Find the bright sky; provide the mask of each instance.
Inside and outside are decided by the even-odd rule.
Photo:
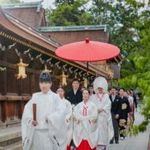
[[[55,6],[53,4],[55,0],[42,0],[44,1],[43,4],[44,8],[47,8]],[[39,0],[21,0],[19,1],[28,2],[32,2],[41,1]],[[149,1],[150,0],[136,0],[142,2],[144,2],[147,6]]]
[[[53,6],[53,4],[55,0],[42,0],[44,1],[43,4],[44,8],[54,7]],[[41,0],[19,0],[22,2],[36,2]]]

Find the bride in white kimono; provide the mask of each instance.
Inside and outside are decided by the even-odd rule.
[[[83,101],[81,102],[76,106],[75,106],[73,114],[74,116],[74,125],[73,136],[73,140],[77,148],[75,149],[78,150],[95,150],[95,149],[97,145],[98,136],[97,119],[98,115],[97,108],[93,102],[89,101],[89,95],[90,97],[88,90],[83,90]]]
[[[109,142],[112,138],[114,134],[113,130],[111,114],[110,112],[111,106],[111,102],[107,93],[108,88],[108,84],[105,78],[101,77],[99,77],[95,79],[93,85],[95,93],[90,99],[90,100],[96,104],[98,111],[98,126],[99,130],[98,132],[99,136],[97,150],[106,150],[106,146],[107,146]]]
[[[66,113],[65,111],[64,104],[63,106],[58,95],[54,93],[50,90],[52,84],[51,79],[51,78],[48,72],[41,72],[39,83],[41,91],[42,92],[34,93],[31,99],[25,106],[22,118],[22,134],[23,150],[65,150],[64,145],[65,141],[64,136],[67,132],[64,130],[60,130],[64,123],[64,118]]]

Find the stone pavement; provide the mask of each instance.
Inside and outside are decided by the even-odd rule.
[[[16,127],[10,127],[2,129],[0,129],[0,150],[21,150],[21,130],[20,126]]]
[[[121,141],[119,142],[121,143],[117,144],[109,145],[108,150],[147,150],[148,143],[150,132],[150,127],[148,127],[147,131],[146,131],[143,133],[139,133],[139,135],[131,137],[127,137],[125,140]],[[141,113],[136,112],[135,116],[136,116],[135,124],[139,124],[143,119],[143,117],[139,114]]]
[[[139,135],[131,137],[127,137],[124,141],[120,141],[120,143],[118,144],[109,145],[108,150],[147,150],[149,136],[150,130],[150,126],[144,133],[140,133]],[[21,142],[18,142],[18,141],[21,137],[20,127],[11,127],[13,128],[1,129],[0,130],[0,143],[7,140],[10,145],[5,147],[4,148],[4,149],[0,146],[0,150],[19,150],[23,149],[21,147]],[[136,118],[135,123],[135,124],[139,124],[143,119],[143,118],[138,111],[135,115]],[[15,144],[11,145],[11,143],[12,140],[12,143],[15,142]],[[13,139],[17,139],[16,141],[13,141]]]

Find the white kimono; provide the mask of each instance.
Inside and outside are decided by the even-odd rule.
[[[66,140],[63,135],[67,134],[65,130],[59,130],[62,129],[64,124],[65,124],[64,118],[66,113],[64,105],[62,105],[60,98],[56,94],[51,91],[49,91],[49,92],[45,94],[41,92],[36,93],[32,96],[31,100],[27,103],[24,109],[22,120],[22,132],[23,150],[66,150],[66,148],[64,144]],[[32,125],[33,115],[33,104],[36,104],[37,109],[36,113],[38,123],[36,127]]]
[[[76,146],[78,147],[82,141],[83,140],[87,140],[91,148],[95,148],[97,144],[98,136],[97,119],[98,115],[97,108],[94,103],[93,103],[89,101],[85,104],[84,102],[81,102],[74,108],[74,112],[73,113],[75,121],[74,122],[73,139]]]
[[[96,94],[92,96],[90,100],[96,104],[97,108],[97,109],[101,109],[105,110],[101,112],[98,114],[98,126],[99,130],[98,132],[99,136],[98,141],[98,145],[107,145],[112,138],[114,134],[113,130],[112,121],[110,110],[111,106],[111,102],[109,98],[108,94],[104,94],[102,99],[100,100],[98,96],[96,95],[98,94]]]
[[[67,132],[66,136],[65,134],[66,137],[65,138],[67,139],[66,144],[66,148],[68,144],[69,146],[72,139],[73,130],[72,125],[73,125],[72,114],[72,106],[70,102],[64,98],[61,100],[62,102],[65,106],[66,113],[65,120],[65,124],[63,128],[64,130],[64,127]]]

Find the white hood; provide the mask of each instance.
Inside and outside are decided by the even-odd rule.
[[[107,80],[103,77],[97,77],[94,81],[93,83],[94,91],[97,93],[98,88],[103,88],[103,89],[106,93],[108,90],[108,85]]]

